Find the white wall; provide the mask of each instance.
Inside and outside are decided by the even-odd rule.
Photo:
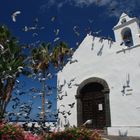
[[[73,60],[77,60],[79,61],[71,64],[69,63],[64,67],[63,71],[58,73],[58,80],[59,85],[63,84],[65,79],[68,84],[71,79],[75,78],[70,89],[66,83],[62,89],[63,92],[58,95],[63,95],[67,92],[68,96],[64,96],[62,100],[58,100],[58,110],[67,112],[69,111],[73,114],[69,115],[66,112],[64,116],[67,116],[66,120],[60,112],[59,115],[60,120],[59,125],[62,129],[65,124],[69,122],[71,126],[77,125],[77,106],[75,96],[77,93],[77,86],[74,86],[74,83],[79,84],[85,80],[92,77],[98,77],[104,79],[108,83],[110,90],[109,98],[110,98],[111,123],[111,127],[108,130],[109,134],[114,134],[118,135],[119,129],[125,127],[123,128],[129,127],[136,128],[134,127],[140,128],[140,101],[139,103],[140,97],[140,83],[139,85],[140,77],[140,48],[139,46],[135,48],[131,49],[125,49],[125,46],[121,46],[117,43],[106,40],[101,41],[100,38],[95,38],[88,34],[79,47],[75,52],[73,56]],[[130,80],[130,87],[125,89],[125,94],[122,93],[123,87],[127,84],[128,76]],[[68,104],[74,103],[75,102],[74,108],[70,108]],[[130,129],[128,135],[136,135]],[[118,129],[113,129],[117,127]],[[61,105],[66,105],[64,106]]]

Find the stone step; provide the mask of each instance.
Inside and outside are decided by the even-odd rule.
[[[136,137],[124,136],[114,136],[102,135],[103,139],[104,140],[140,140],[140,137]]]

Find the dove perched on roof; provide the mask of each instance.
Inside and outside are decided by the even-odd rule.
[[[11,15],[13,22],[16,22],[16,16],[22,13],[20,12],[22,11],[17,11],[15,12]]]

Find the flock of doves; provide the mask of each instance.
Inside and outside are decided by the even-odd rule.
[[[19,119],[20,121],[20,117],[25,119],[29,121],[30,120],[34,121],[36,120],[32,119],[31,114],[33,106],[33,99],[35,99],[39,97],[41,98],[42,92],[36,88],[32,87],[34,88],[29,89],[29,91],[25,91],[20,92],[20,90],[17,90],[16,93],[17,94],[21,96],[26,94],[26,92],[34,93],[35,94],[31,94],[31,99],[27,102],[25,102],[21,103],[21,99],[17,97],[13,97],[11,98],[11,102],[13,102],[12,106],[11,106],[13,111],[11,112],[7,112],[6,116],[7,115],[10,121],[11,119],[12,121],[12,117],[15,117],[17,121]],[[51,100],[47,99],[45,103],[47,106],[47,108],[46,113],[48,114],[46,119],[49,118],[53,118],[57,119],[59,113],[63,115],[64,117],[65,118],[70,115],[72,114],[71,109],[75,106],[75,102],[69,103],[68,104],[70,110],[66,111],[65,110],[61,111],[59,109],[55,112],[51,112],[52,104],[53,104]],[[64,84],[56,88],[48,85],[46,85],[46,88],[48,92],[47,96],[50,96],[53,92],[51,91],[56,90],[58,91],[57,100],[62,100],[66,95],[67,97],[67,92],[65,91],[64,95],[63,93],[63,88],[67,83],[68,88],[72,88],[72,86],[79,86],[79,84],[73,84],[75,77],[68,82],[65,80],[64,79]],[[17,15],[18,17],[21,13],[21,11],[15,11],[11,16],[13,22],[16,22],[17,20]],[[25,26],[24,25],[23,31],[26,32],[31,30],[35,30],[39,27],[37,25],[29,27]],[[79,27],[75,25],[73,28],[73,30],[76,36],[80,36],[79,29]],[[54,42],[56,42],[61,39],[58,36],[60,29],[55,29],[54,32],[57,37],[54,40]],[[40,116],[41,111],[42,107],[40,106],[37,107],[37,108],[40,112],[35,116],[38,118],[40,118],[41,114]],[[78,60],[74,60],[71,58],[69,58],[69,64],[75,63],[79,61]],[[100,30],[96,32],[93,32],[93,35],[97,36],[96,35],[100,34],[101,30]],[[56,16],[54,16],[50,18],[53,23],[56,19]],[[35,31],[33,34],[33,37],[38,35]],[[89,22],[90,24],[94,21],[91,19],[89,19]],[[64,107],[65,109],[65,105],[61,104],[60,107]],[[40,29],[44,29],[45,27],[41,26]],[[35,21],[38,22],[38,18],[36,18]],[[79,44],[77,41],[76,43],[77,47]],[[4,46],[0,46],[0,49],[4,48],[2,47]],[[38,43],[39,43],[39,41],[35,42]],[[16,110],[18,107],[18,113],[17,110]],[[49,74],[49,76],[51,75],[53,74]]]

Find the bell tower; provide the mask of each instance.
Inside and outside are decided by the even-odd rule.
[[[140,45],[140,34],[139,21],[136,17],[132,18],[130,18],[127,14],[123,13],[122,14],[120,17],[118,24],[113,28],[115,36],[115,40],[118,44],[122,45],[123,44],[128,47],[132,47]]]

